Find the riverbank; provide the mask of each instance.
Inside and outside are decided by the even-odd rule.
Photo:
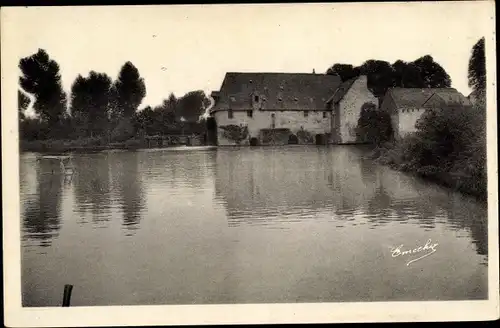
[[[52,153],[75,152],[79,152],[98,151],[114,149],[135,150],[140,149],[143,143],[142,141],[137,139],[131,139],[124,142],[103,143],[98,139],[81,139],[77,140],[48,140],[20,141],[20,152],[29,152]]]
[[[483,202],[487,202],[487,183],[486,179],[482,179],[466,173],[466,168],[461,169],[447,170],[447,167],[426,166],[420,167],[416,166],[412,163],[404,158],[403,151],[400,146],[391,143],[387,143],[382,146],[374,147],[368,157],[380,164],[388,166],[395,170],[410,174],[428,181],[473,197]]]
[[[20,152],[58,153],[71,152],[93,152],[107,150],[133,150],[153,148],[168,148],[185,145],[194,146],[201,146],[204,144],[197,142],[199,143],[190,142],[186,143],[178,142],[180,140],[167,140],[161,143],[148,141],[146,138],[135,138],[120,142],[108,142],[105,140],[98,138],[84,138],[86,139],[66,140],[34,140],[30,141],[24,140],[20,140]]]

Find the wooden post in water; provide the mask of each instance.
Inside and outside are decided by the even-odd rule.
[[[66,284],[64,287],[64,290],[62,307],[69,307],[70,305],[71,295],[73,287],[73,285]]]

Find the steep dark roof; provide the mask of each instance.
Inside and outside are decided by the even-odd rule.
[[[347,93],[351,87],[357,79],[357,77],[348,80],[342,83],[332,96],[327,102],[330,103],[335,103],[333,104],[340,102]]]
[[[423,105],[434,93],[436,89],[424,88],[423,89],[417,88],[392,88],[388,90],[395,104],[398,108],[405,107],[419,107]]]
[[[226,74],[219,93],[219,100],[212,111],[231,109],[236,110],[247,110],[252,108],[251,96],[257,93],[262,100],[262,110],[277,110],[281,109],[298,110],[321,110],[326,108],[326,102],[334,93],[341,83],[340,77],[332,75],[300,73],[244,73],[230,72]]]
[[[438,103],[447,106],[471,106],[471,103],[469,99],[455,89],[451,88],[447,89],[434,89],[436,90],[432,98],[435,97],[439,97]]]
[[[454,88],[425,88],[421,89],[417,88],[392,88],[387,91],[395,103],[396,108],[418,108],[427,107],[450,106],[471,106],[470,100]]]

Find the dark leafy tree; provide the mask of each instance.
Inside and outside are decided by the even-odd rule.
[[[165,99],[160,106],[154,108],[154,110],[158,112],[159,116],[158,119],[164,124],[172,124],[174,123],[176,119],[176,115],[178,104],[178,100],[173,93],[171,93],[168,99]]]
[[[375,60],[368,60],[362,64],[359,68],[360,74],[368,76],[368,86],[374,94],[374,95],[378,97],[382,97],[385,93],[387,89],[394,86],[394,70],[391,65],[391,64],[385,61]]]
[[[444,69],[444,68],[434,61],[433,57],[429,55],[426,55],[414,61],[413,64],[417,66],[419,70],[424,83],[423,82],[425,88],[447,88],[451,86],[451,78]]]
[[[413,63],[408,63],[401,60],[397,60],[392,66],[394,70],[394,85],[398,87],[409,88],[424,88],[424,82],[422,77],[420,73],[420,69]]]
[[[48,127],[46,122],[44,122],[37,118],[30,117],[26,117],[19,122],[19,136],[22,141],[26,141],[43,140],[49,137],[48,133],[49,133]]]
[[[199,118],[204,112],[205,105],[209,102],[203,91],[193,91],[186,94],[186,95],[178,99],[172,94],[159,105],[154,107],[148,106],[143,109],[136,112],[134,116],[134,126],[140,135],[160,135],[179,134],[183,133],[188,134],[203,134],[207,131],[205,122],[201,122]]]
[[[121,110],[119,109],[118,98],[118,93],[116,88],[115,83],[113,83],[110,90],[110,95],[108,109],[108,113],[110,120],[110,125],[111,123],[114,128],[122,116]]]
[[[107,129],[109,114],[109,108],[111,96],[111,78],[105,74],[91,71],[88,77],[83,77],[79,75],[74,82],[72,86],[71,103],[71,113],[74,120],[86,135],[92,137],[98,135],[102,135]]]
[[[393,136],[393,133],[391,121],[389,114],[383,111],[377,110],[376,105],[369,103],[365,103],[362,107],[356,130],[357,140],[358,142],[369,143],[380,145],[391,140]]]
[[[40,115],[41,119],[47,122],[50,127],[57,130],[56,126],[66,114],[66,95],[62,88],[60,70],[59,66],[56,61],[51,59],[45,50],[39,49],[37,53],[31,56],[20,59],[19,67],[22,73],[19,80],[20,86],[28,93],[33,95],[35,99],[33,107],[36,113]]]
[[[334,64],[333,66],[328,69],[326,74],[331,75],[336,75],[340,76],[340,77],[343,82],[358,76],[359,74],[359,68],[352,66],[354,65],[346,64]]]
[[[19,90],[18,91],[18,109],[19,119],[22,120],[25,118],[25,112],[29,105],[31,100],[30,99],[26,94]]]
[[[483,37],[473,46],[471,56],[469,60],[468,69],[468,82],[469,86],[476,92],[480,92],[486,89],[486,75],[485,52],[485,38]]]
[[[416,88],[442,88],[451,86],[451,81],[450,77],[446,72],[432,57],[427,55],[418,59],[413,62],[406,62],[398,59],[393,65],[385,61],[372,59],[368,60],[358,67],[348,64],[335,64],[327,70],[327,74],[335,75],[339,75],[343,81],[365,74],[368,78],[368,86],[376,96],[380,98],[384,95],[388,88],[393,87]]]
[[[182,117],[188,122],[198,122],[200,116],[204,113],[204,109],[208,99],[205,94],[202,90],[198,90],[189,92],[179,99],[176,114],[176,118],[178,121]]]
[[[134,123],[135,127],[139,133],[145,135],[155,135],[178,134],[180,130],[179,124],[175,119],[175,115],[177,100],[172,93],[169,98],[164,100],[161,105],[153,107],[148,106],[141,110],[136,112],[134,119]]]
[[[153,124],[154,123],[153,116],[153,110],[151,106],[148,106],[143,109],[139,111],[136,112],[134,116],[134,127],[139,134],[144,135],[152,135],[150,128]]]
[[[110,137],[111,141],[116,142],[121,142],[126,141],[130,139],[136,135],[137,130],[135,126],[135,116],[131,118],[125,117],[118,120],[117,124],[111,132]]]
[[[143,99],[146,95],[146,88],[144,80],[140,75],[138,69],[130,62],[126,62],[121,69],[118,78],[115,82],[113,87],[114,89],[113,93],[114,97],[113,101],[114,103],[114,108],[116,116],[123,117],[132,117],[137,110]]]

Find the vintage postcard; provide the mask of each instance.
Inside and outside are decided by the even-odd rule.
[[[448,321],[492,320],[499,318],[496,59],[495,9],[493,1],[309,4],[16,7],[1,8],[2,151],[5,324],[10,327],[39,327],[358,322]]]

